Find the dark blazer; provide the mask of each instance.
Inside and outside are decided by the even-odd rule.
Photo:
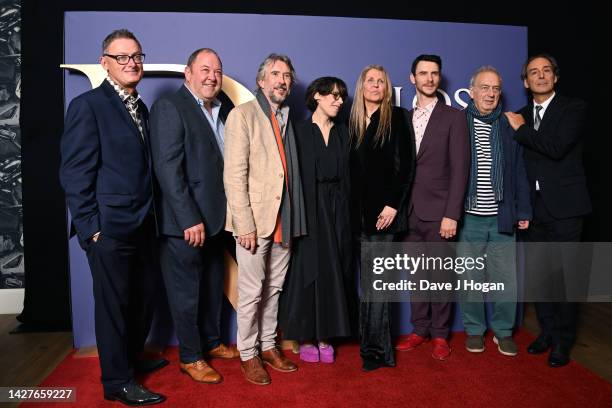
[[[133,121],[124,104],[112,86],[105,80],[100,86],[73,99],[68,108],[65,121],[65,128],[60,144],[61,159],[60,170],[60,181],[64,189],[73,224],[81,240],[85,241],[99,231],[103,234],[117,238],[129,238],[142,223],[151,208],[152,198],[151,168],[146,142],[148,135],[146,127],[148,112],[144,103],[139,100],[139,109],[145,125],[145,142]]]
[[[500,122],[500,135],[502,142],[503,162],[504,166],[503,175],[503,198],[498,204],[498,212],[497,216],[498,224],[498,232],[503,233],[510,234],[514,233],[518,220],[532,220],[532,209],[530,197],[529,183],[527,177],[523,155],[523,148],[514,139],[514,131],[510,125],[506,117],[502,114],[499,118]]]
[[[516,130],[515,139],[524,146],[526,167],[532,193],[535,194],[535,184],[538,180],[541,196],[547,209],[553,217],[560,219],[585,215],[591,212],[591,205],[586,183],[583,162],[582,132],[586,121],[587,109],[586,103],[581,100],[556,94],[547,108],[538,131],[533,129],[533,102],[521,109],[521,113],[527,122]]]
[[[379,109],[371,115],[371,124],[367,127],[363,141],[357,148],[352,150],[351,159],[351,214],[353,233],[364,232],[368,234],[405,232],[408,226],[407,221],[406,207],[414,174],[415,158],[414,138],[410,124],[408,112],[400,107],[393,107],[390,137],[383,146],[375,145],[373,141],[379,122]],[[382,231],[376,231],[377,217],[385,206],[392,207],[398,211],[393,223],[386,229]]]
[[[158,231],[162,234],[182,237],[185,229],[204,222],[206,236],[213,236],[223,229],[225,223],[226,207],[226,199],[223,182],[223,173],[224,161],[212,128],[191,92],[183,85],[176,93],[158,100],[151,109],[150,125],[151,129],[151,150],[156,179],[161,189],[155,202],[158,218]],[[223,123],[233,106],[227,97],[221,104],[219,116]]]
[[[464,197],[466,192],[470,166],[470,154],[467,121],[464,113],[445,104],[441,99],[436,105],[429,119],[416,159],[416,168],[410,203],[410,212],[414,211],[419,219],[426,221],[440,221],[445,217],[455,220],[459,220],[464,210]],[[410,110],[410,125],[412,129],[412,116],[415,110]]]

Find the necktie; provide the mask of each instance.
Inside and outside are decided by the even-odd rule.
[[[543,107],[540,105],[536,105],[535,108],[536,113],[535,114],[534,125],[534,129],[537,130],[539,129],[541,122],[542,118],[541,120],[540,111],[541,111]]]

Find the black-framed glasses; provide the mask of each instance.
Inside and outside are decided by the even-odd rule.
[[[342,93],[335,91],[337,92],[332,92],[328,95],[331,95],[333,99],[337,101],[338,100],[341,98],[345,99],[344,98],[342,94]]]
[[[137,64],[143,63],[145,59],[145,55],[144,53],[140,53],[132,55],[116,55],[106,54],[105,52],[104,56],[112,58],[116,60],[118,64],[122,65],[126,65],[128,64],[130,59],[131,59]]]

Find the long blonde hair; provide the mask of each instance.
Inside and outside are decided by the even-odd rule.
[[[349,129],[351,137],[351,144],[357,147],[362,143],[365,136],[366,126],[366,111],[363,90],[366,76],[369,71],[373,69],[379,71],[384,76],[385,84],[383,99],[379,108],[380,112],[379,124],[374,137],[374,144],[382,146],[390,136],[391,128],[391,123],[392,107],[391,103],[392,93],[391,81],[387,72],[382,65],[367,65],[362,71],[357,81],[355,88],[354,101],[352,105],[349,122]]]

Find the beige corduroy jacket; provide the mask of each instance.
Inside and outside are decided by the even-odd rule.
[[[256,99],[235,107],[229,114],[225,124],[224,143],[224,185],[227,201],[226,230],[232,232],[234,236],[240,236],[256,231],[258,237],[266,238],[272,235],[277,221],[284,185],[284,172],[274,132],[269,117],[265,115]]]

